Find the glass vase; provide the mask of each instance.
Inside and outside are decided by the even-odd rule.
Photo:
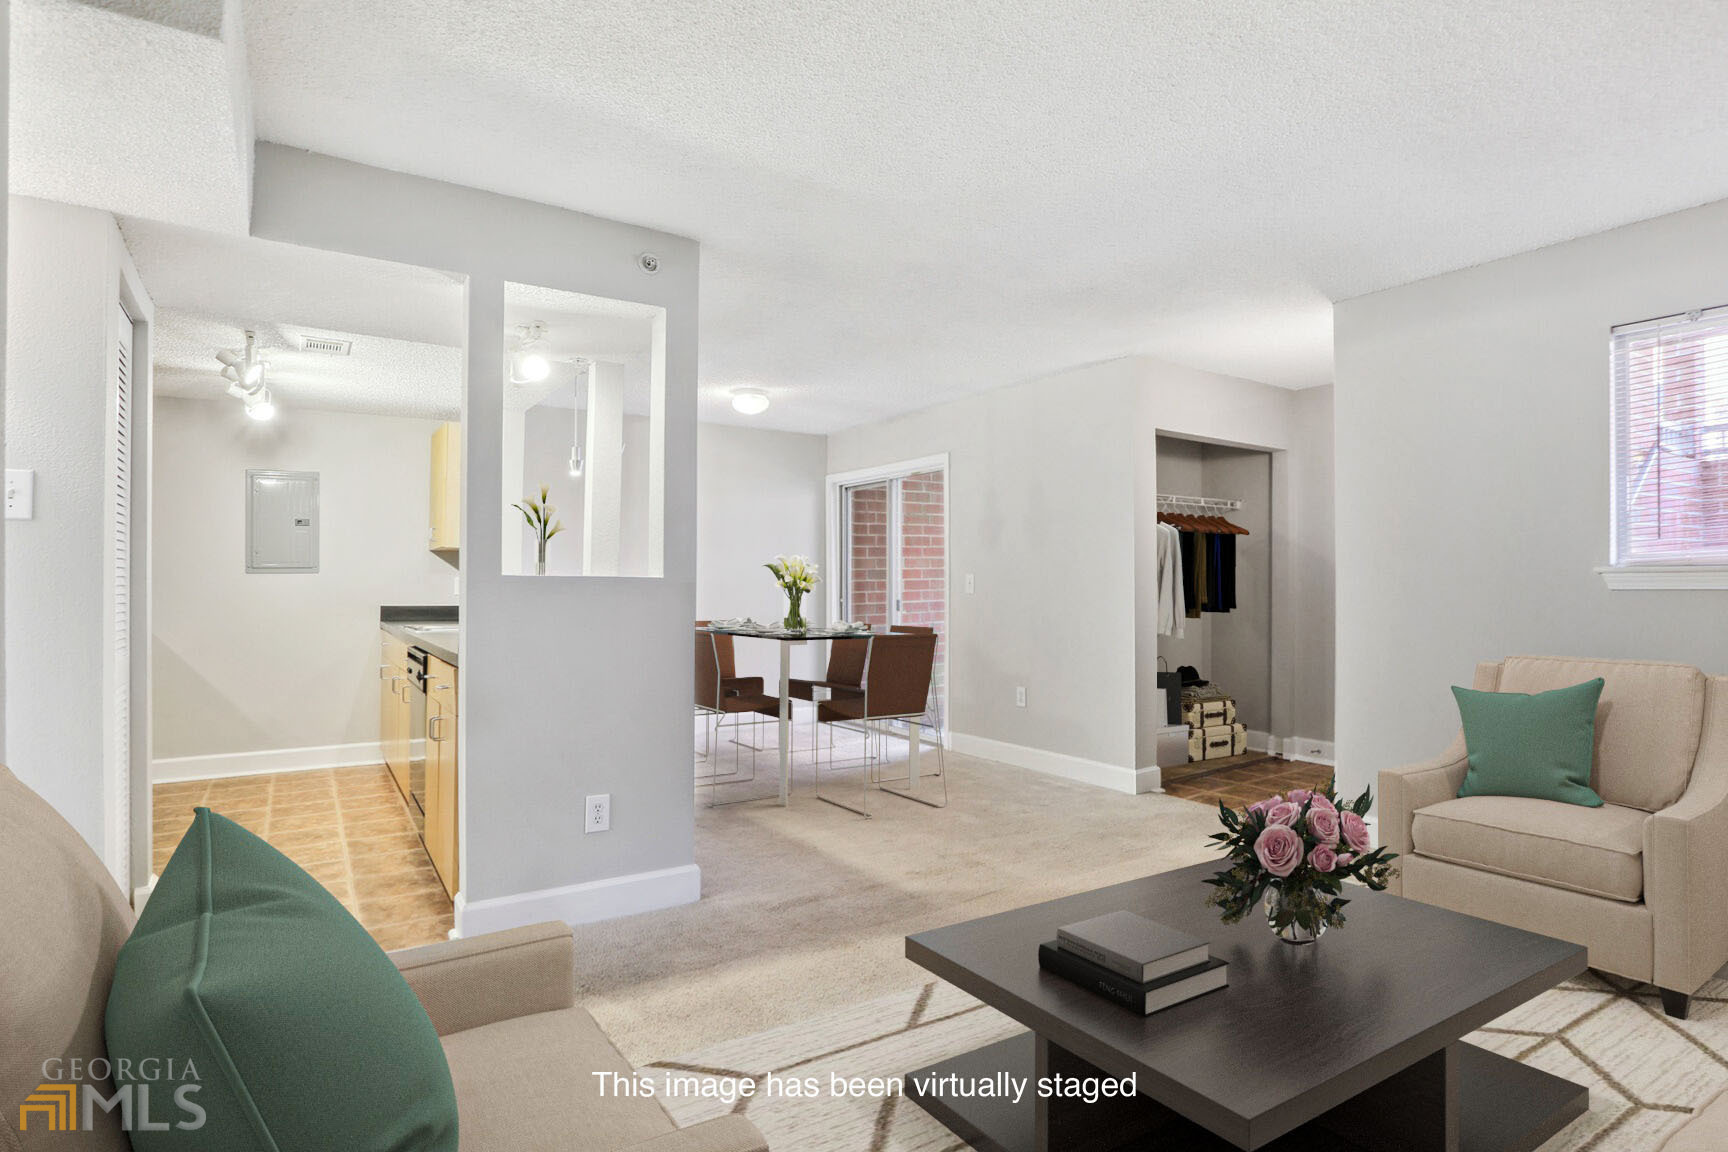
[[[1264,901],[1268,926],[1277,938],[1291,945],[1305,945],[1315,943],[1326,931],[1326,926],[1323,922],[1313,931],[1293,919],[1281,927],[1278,922],[1284,895],[1276,888],[1267,890]]]
[[[538,547],[536,569],[536,575],[542,576],[546,575],[547,553],[548,540],[543,538],[538,543]]]
[[[801,612],[802,592],[788,591],[788,611],[783,621],[783,627],[790,631],[803,631],[807,626]]]

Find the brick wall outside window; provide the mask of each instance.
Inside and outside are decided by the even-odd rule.
[[[932,683],[939,686],[943,681],[946,640],[946,574],[943,472],[934,471],[907,476],[902,482],[902,581],[900,623],[934,627],[939,637]]]
[[[892,610],[888,501],[891,487],[886,483],[848,490],[849,542],[845,616],[883,630],[892,622],[933,627],[939,636],[933,684],[943,684],[946,646],[946,588],[943,472],[933,471],[906,476],[899,482],[901,533],[898,543],[901,570],[900,605],[897,615]]]
[[[851,489],[848,517],[850,537],[846,614],[848,620],[868,622],[873,628],[885,628],[888,623],[889,569],[887,543],[888,520],[887,485],[883,484]]]

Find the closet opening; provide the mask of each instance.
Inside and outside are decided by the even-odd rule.
[[[1157,710],[1156,760],[1163,787],[1266,761],[1283,750],[1274,722],[1273,623],[1273,452],[1159,434],[1156,439],[1156,556],[1157,612],[1149,626],[1156,629],[1157,684],[1141,686],[1143,709]]]

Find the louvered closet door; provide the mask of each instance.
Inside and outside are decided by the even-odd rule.
[[[111,433],[109,505],[112,663],[106,677],[109,703],[108,716],[107,812],[108,866],[124,890],[130,895],[131,760],[130,661],[132,528],[131,491],[131,443],[133,398],[133,322],[123,306],[116,304],[116,356],[114,367],[114,403]]]

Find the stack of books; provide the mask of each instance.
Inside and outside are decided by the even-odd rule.
[[[1208,942],[1127,911],[1117,911],[1059,928],[1057,940],[1039,946],[1040,967],[1101,995],[1149,1015],[1228,985],[1227,962],[1210,957]]]

